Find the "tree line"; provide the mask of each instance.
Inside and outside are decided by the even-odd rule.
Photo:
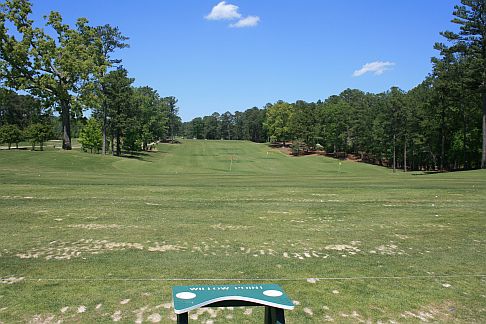
[[[222,114],[216,112],[209,116],[199,117],[195,118],[191,121],[182,124],[180,134],[188,138],[201,139],[208,139],[212,140],[216,139],[233,140],[247,140],[257,142],[263,142],[267,141],[268,133],[264,125],[266,113],[264,110],[254,107],[243,112],[235,112],[234,114],[228,111]]]
[[[281,101],[267,105],[261,109],[254,108],[241,112],[220,114],[216,113],[183,124],[183,134],[190,138],[251,140],[257,142],[279,142],[283,144],[291,142],[294,149],[315,150],[321,149],[336,156],[356,155],[363,161],[405,170],[448,170],[486,168],[486,0],[463,0],[454,9],[452,22],[458,26],[458,32],[446,31],[441,34],[448,43],[435,43],[434,48],[439,51],[438,57],[432,59],[433,70],[422,83],[407,92],[395,87],[383,93],[373,94],[354,89],[348,89],[323,101],[311,102],[299,101],[292,103]]]
[[[60,14],[54,11],[45,17],[45,28],[37,27],[30,17],[32,13],[32,4],[27,0],[7,0],[0,4],[0,74],[2,111],[0,117],[1,141],[10,143],[12,130],[16,133],[15,139],[29,138],[27,129],[33,125],[44,125],[45,129],[52,129],[52,124],[59,124],[62,141],[62,148],[68,150],[72,148],[72,125],[82,120],[84,130],[79,132],[80,140],[85,148],[106,153],[110,143],[112,153],[120,155],[122,149],[133,151],[147,148],[150,142],[173,138],[180,121],[178,115],[177,100],[173,97],[161,98],[155,90],[149,87],[132,87],[134,79],[129,77],[120,60],[112,57],[116,50],[128,47],[128,39],[115,27],[109,25],[91,26],[86,18],[78,18],[74,27],[64,23]],[[13,118],[19,111],[20,106],[25,110],[31,109],[28,115],[43,115],[43,118],[32,119],[26,124],[24,119]],[[82,116],[87,109],[91,110],[93,120],[87,122]],[[29,95],[13,95],[11,89]],[[11,104],[18,99],[24,101],[24,105]],[[52,116],[55,111],[59,117]],[[26,104],[30,100],[33,104]]]

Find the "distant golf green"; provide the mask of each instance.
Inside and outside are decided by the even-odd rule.
[[[122,158],[48,148],[45,152],[0,150],[0,322],[152,322],[170,323],[174,321],[171,286],[273,283],[281,285],[297,307],[285,313],[289,323],[357,322],[410,322],[429,321],[486,322],[486,171],[476,171],[440,174],[392,173],[389,169],[348,161],[339,162],[322,156],[292,157],[261,144],[233,141],[186,141],[179,145],[158,144],[158,151]],[[262,323],[263,308],[205,308],[189,312],[189,320],[198,323]]]

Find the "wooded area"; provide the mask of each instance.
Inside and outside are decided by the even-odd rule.
[[[440,55],[432,59],[433,70],[422,83],[409,91],[404,91],[396,87],[379,94],[366,93],[355,89],[348,89],[323,101],[312,103],[301,101],[290,103],[281,101],[266,105],[263,109],[253,108],[242,112],[218,114],[197,118],[183,125],[184,135],[191,138],[252,140],[257,142],[278,141],[284,144],[291,141],[296,145],[304,144],[314,151],[319,144],[326,151],[345,157],[348,153],[359,155],[363,161],[408,170],[454,170],[486,167],[486,2],[482,0],[462,0],[463,6],[455,6],[453,23],[460,27],[457,33],[448,31],[441,33],[447,42],[434,44]]]
[[[456,32],[446,31],[441,33],[446,42],[433,45],[439,55],[432,59],[433,69],[421,84],[407,92],[395,87],[383,93],[373,94],[354,89],[348,89],[323,101],[289,103],[282,101],[266,105],[261,109],[254,107],[242,112],[214,113],[182,124],[178,116],[177,99],[173,97],[161,98],[155,90],[149,87],[132,87],[133,80],[119,60],[111,57],[116,50],[128,47],[127,38],[115,27],[108,25],[92,27],[85,18],[79,18],[74,29],[63,23],[59,13],[53,11],[45,20],[50,33],[39,27],[30,19],[31,5],[28,0],[9,0],[1,5],[0,16],[0,78],[4,87],[0,92],[0,141],[11,145],[25,139],[40,143],[47,137],[62,137],[64,149],[71,149],[72,130],[79,136],[84,148],[105,153],[111,144],[111,152],[120,155],[122,151],[147,150],[151,142],[162,140],[174,140],[176,135],[199,139],[248,140],[258,142],[283,142],[306,147],[310,150],[322,149],[329,153],[341,156],[353,154],[368,162],[405,170],[449,170],[486,168],[486,0],[462,0],[462,5],[455,7],[452,21],[457,28]],[[81,114],[87,109],[91,109],[94,120],[85,127],[87,121]],[[48,127],[34,127],[28,131],[29,125],[48,125]],[[21,91],[29,94],[16,94],[12,90]],[[54,110],[60,117],[53,117]]]
[[[0,142],[7,143],[8,147],[23,140],[41,143],[50,138],[62,138],[62,149],[71,150],[72,126],[79,126],[80,130],[75,129],[75,136],[79,137],[84,149],[106,152],[110,142],[112,154],[121,155],[121,150],[136,151],[148,148],[148,143],[172,137],[180,121],[178,115],[177,100],[173,97],[161,98],[155,89],[148,87],[132,87],[134,79],[128,77],[128,72],[121,64],[121,60],[112,58],[114,50],[128,47],[127,39],[117,28],[109,25],[91,27],[86,18],[79,18],[74,28],[64,23],[59,12],[52,12],[46,17],[45,28],[35,26],[31,17],[33,5],[27,0],[8,0],[0,5],[0,78],[3,88],[0,94]],[[87,122],[82,113],[89,109],[96,120],[83,127]],[[28,94],[18,95],[11,90],[21,91]],[[100,130],[103,137],[98,137]],[[30,125],[36,125],[29,130]]]

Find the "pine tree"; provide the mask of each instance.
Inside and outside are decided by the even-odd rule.
[[[470,64],[467,73],[468,86],[482,96],[482,129],[483,135],[482,142],[482,150],[481,167],[486,169],[486,0],[461,0],[461,5],[456,6],[453,15],[456,17],[451,21],[461,27],[458,33],[447,31],[440,33],[453,45],[448,47],[443,44],[436,44],[435,48],[440,50],[443,56],[452,53],[463,56]]]

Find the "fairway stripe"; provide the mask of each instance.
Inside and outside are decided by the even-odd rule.
[[[305,281],[310,278],[25,278],[26,281],[159,281],[163,282],[180,281]],[[486,277],[486,274],[459,274],[455,275],[421,275],[399,276],[368,276],[346,277],[312,277],[312,279],[325,281],[334,280],[363,280],[386,279],[421,279],[444,278],[482,278]]]

